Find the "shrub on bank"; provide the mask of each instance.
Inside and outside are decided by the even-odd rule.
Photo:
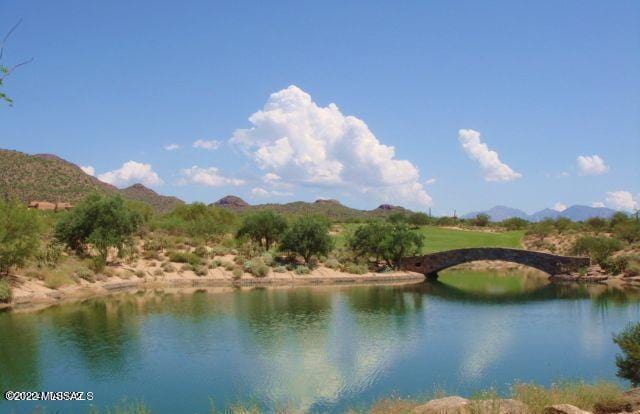
[[[299,266],[298,266],[294,269],[294,273],[297,275],[305,275],[310,273],[310,270],[307,266],[301,265]]]
[[[256,277],[266,277],[269,271],[269,267],[265,264],[263,260],[259,258],[255,258],[248,261],[244,264],[244,270],[247,272],[252,274]]]
[[[171,252],[169,255],[169,261],[176,263],[187,263],[194,267],[201,265],[201,258],[193,253],[181,252]]]
[[[0,303],[7,303],[11,301],[12,297],[12,289],[9,283],[6,279],[2,278],[0,278]]]
[[[343,266],[343,270],[347,273],[354,274],[358,274],[358,275],[367,273],[368,272],[368,268],[366,264],[362,263],[348,263]]]
[[[244,272],[243,271],[240,267],[235,267],[232,272],[233,278],[237,279],[241,278]]]
[[[572,254],[581,255],[587,255],[598,264],[603,264],[615,252],[621,249],[622,245],[619,240],[605,237],[589,236],[583,236],[576,240],[571,250]]]
[[[622,332],[614,336],[613,341],[622,349],[622,354],[616,355],[616,364],[618,368],[617,375],[631,382],[632,386],[636,387],[640,385],[640,323],[629,324]]]
[[[0,198],[0,274],[8,274],[10,268],[23,266],[29,258],[33,256],[36,252],[40,241],[41,225],[40,216],[34,211],[30,210],[20,202],[16,201],[5,201]]]
[[[95,273],[90,270],[91,269],[85,268],[80,268],[75,271],[76,276],[87,281],[91,283],[95,282]]]

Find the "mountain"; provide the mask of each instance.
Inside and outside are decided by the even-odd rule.
[[[556,219],[561,217],[565,217],[575,221],[583,221],[593,217],[609,218],[617,211],[603,207],[593,207],[581,205],[574,205],[561,212],[547,208],[534,213],[530,215],[521,210],[504,206],[497,206],[485,211],[468,213],[461,218],[468,219],[474,218],[479,214],[483,213],[489,215],[492,221],[501,221],[513,217],[519,217],[534,222],[540,221],[547,218],[552,219]]]
[[[53,154],[40,154],[30,155],[17,151],[0,149],[0,197],[7,198],[16,198],[24,202],[35,201],[66,202],[76,204],[88,194],[94,191],[104,194],[120,194],[125,198],[147,202],[157,210],[162,212],[170,210],[182,201],[174,197],[161,196],[140,184],[136,184],[128,188],[121,190],[94,177],[85,173],[80,167]]]
[[[125,198],[144,202],[152,206],[157,211],[161,213],[169,212],[179,205],[184,203],[183,201],[175,197],[161,195],[139,183],[138,183],[124,189],[119,190],[120,194]]]
[[[354,209],[343,205],[337,200],[325,199],[321,199],[310,202],[297,201],[283,204],[271,203],[255,205],[250,205],[240,198],[236,196],[227,196],[211,204],[216,206],[231,209],[241,214],[250,213],[267,210],[274,211],[278,213],[292,215],[312,215],[316,214],[323,215],[337,221],[363,219],[375,217],[384,217],[397,212],[411,213],[411,211],[402,207],[387,205],[382,205],[373,210],[364,210]]]
[[[504,206],[496,206],[486,211],[468,213],[460,218],[466,219],[470,219],[474,218],[479,214],[485,214],[489,215],[491,221],[501,221],[513,217],[517,217],[529,220],[529,215],[525,212],[521,210]]]
[[[592,217],[609,218],[617,212],[615,210],[603,207],[594,207],[579,205],[575,205],[566,209],[560,213],[560,216],[569,218],[574,221],[583,221],[588,219]]]

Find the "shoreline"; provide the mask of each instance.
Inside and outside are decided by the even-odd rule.
[[[314,286],[334,286],[396,284],[408,284],[419,283],[425,281],[425,275],[419,273],[404,271],[400,271],[385,273],[368,273],[360,275],[339,272],[326,268],[320,267],[308,275],[294,275],[291,271],[276,275],[272,272],[269,276],[259,278],[245,275],[238,279],[217,275],[211,276],[173,275],[166,277],[152,277],[125,279],[113,277],[104,282],[98,281],[92,283],[81,280],[80,284],[54,289],[49,289],[34,282],[21,277],[17,277],[22,283],[10,303],[0,303],[0,311],[10,311],[35,309],[39,310],[53,305],[106,296],[131,290],[148,289],[226,287],[234,288],[251,287],[291,287]]]

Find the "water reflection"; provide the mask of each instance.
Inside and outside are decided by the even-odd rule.
[[[313,412],[343,412],[346,407],[368,403],[395,390],[404,394],[427,392],[438,384],[461,393],[484,387],[510,382],[523,372],[538,382],[553,381],[558,371],[588,377],[614,375],[612,333],[640,314],[640,292],[599,285],[593,286],[552,284],[538,274],[444,271],[438,281],[414,285],[353,287],[160,289],[118,294],[110,297],[57,306],[38,312],[0,313],[0,388],[5,389],[66,389],[70,386],[93,390],[101,396],[100,405],[109,404],[125,396],[145,399],[155,412],[207,412],[210,398],[221,408],[238,399],[252,399],[267,408],[284,407]],[[563,356],[544,346],[552,339],[558,348],[573,349],[571,356]],[[12,405],[19,412],[33,408],[29,404]],[[60,403],[54,409],[79,408]],[[186,399],[170,398],[177,393],[190,396]],[[0,412],[9,404],[0,400]]]

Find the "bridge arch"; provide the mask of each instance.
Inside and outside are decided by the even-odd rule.
[[[467,248],[444,251],[420,256],[407,257],[401,260],[401,269],[422,273],[428,276],[436,276],[439,271],[461,264],[481,260],[500,260],[520,264],[540,270],[551,275],[562,274],[578,270],[589,265],[591,261],[586,257],[580,257],[564,256],[519,249],[499,248]]]

